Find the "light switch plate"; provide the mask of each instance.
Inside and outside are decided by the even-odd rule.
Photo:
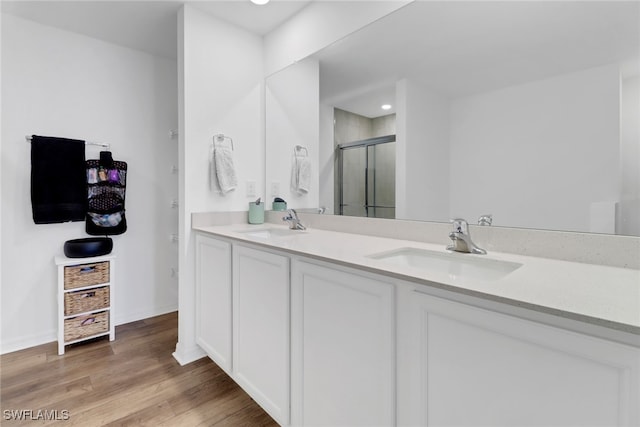
[[[274,197],[278,197],[280,194],[280,182],[276,181],[273,181],[271,184],[271,188],[270,195]]]
[[[249,197],[256,197],[256,182],[252,180],[248,180],[247,182],[246,180],[246,196]]]

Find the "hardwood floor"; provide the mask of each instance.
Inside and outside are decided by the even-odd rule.
[[[65,355],[57,356],[57,343],[51,343],[4,355],[0,359],[0,407],[2,411],[1,426],[27,425],[102,426],[278,426],[230,377],[206,357],[182,368],[172,356],[177,338],[177,313],[172,313],[116,327],[116,341],[110,342],[106,338],[67,347]],[[28,420],[9,419],[20,415]]]

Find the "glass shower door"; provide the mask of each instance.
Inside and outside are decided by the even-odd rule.
[[[395,136],[390,136],[346,144],[339,147],[340,177],[339,189],[340,193],[340,215],[352,216],[384,218],[395,218]]]
[[[368,217],[395,219],[395,142],[389,143],[388,143],[367,146],[368,165],[367,172],[367,195],[365,208]]]
[[[366,207],[366,184],[367,180],[366,171],[367,154],[366,147],[360,146],[341,150],[342,162],[342,172],[341,187],[342,195],[340,209],[340,215],[364,217],[367,216]]]

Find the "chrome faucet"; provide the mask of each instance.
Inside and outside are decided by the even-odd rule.
[[[288,212],[287,216],[283,217],[282,220],[288,222],[289,226],[290,229],[295,230],[306,230],[306,228],[300,221],[297,215],[297,213],[294,209],[290,209],[286,212]]]
[[[457,218],[449,221],[453,223],[453,230],[449,234],[449,238],[454,242],[446,248],[448,250],[466,253],[483,254],[487,254],[486,250],[480,248],[474,244],[469,233],[467,220]]]

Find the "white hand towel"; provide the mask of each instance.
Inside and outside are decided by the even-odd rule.
[[[311,172],[311,164],[307,156],[302,156],[294,155],[292,160],[291,177],[291,191],[300,194],[305,194],[310,190]]]
[[[209,180],[210,190],[216,192],[222,192],[218,184],[218,180],[216,174],[215,160],[214,155],[214,151],[215,151],[213,146],[211,146],[209,152]]]
[[[298,173],[299,169],[298,165],[299,163],[298,158],[299,157],[294,154],[292,158],[291,171],[290,188],[291,192],[295,193],[298,192]]]
[[[298,185],[297,185],[299,193],[308,193],[310,189],[311,177],[311,164],[307,156],[303,157],[300,157],[298,163]]]
[[[233,152],[230,148],[219,146],[214,149],[215,170],[218,183],[223,194],[233,190],[237,187],[237,178],[234,165],[233,156]]]

